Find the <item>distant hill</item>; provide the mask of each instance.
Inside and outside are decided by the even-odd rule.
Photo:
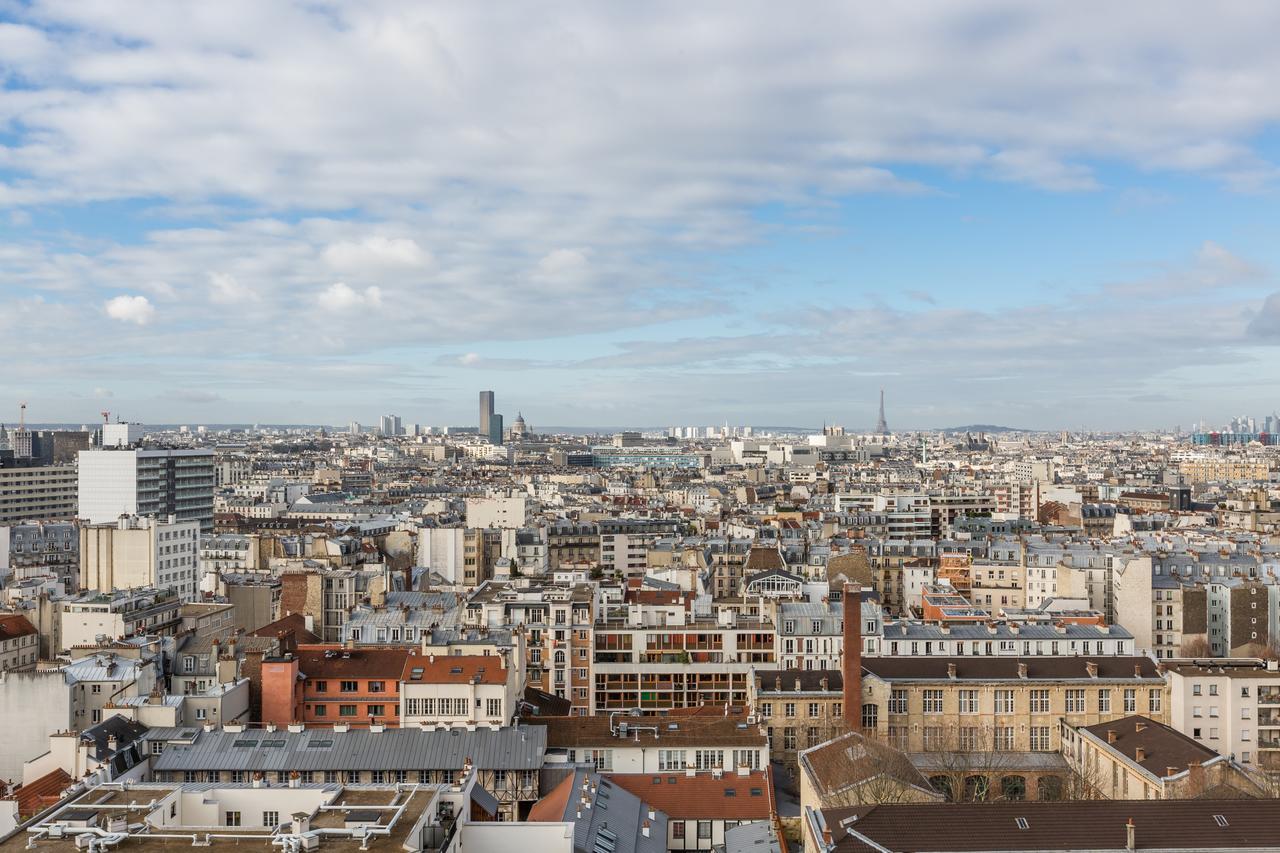
[[[998,433],[1021,432],[1027,432],[1027,430],[1017,428],[998,425],[986,424],[976,424],[971,425],[943,428],[941,431],[945,433],[961,433],[965,432],[976,433]]]

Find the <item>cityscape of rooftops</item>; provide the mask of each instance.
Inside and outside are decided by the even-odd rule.
[[[1280,207],[1280,6],[1247,0],[1032,4],[979,0],[886,4],[466,2],[262,0],[0,1],[0,853],[137,853],[188,846],[232,853],[871,853],[1280,851]]]

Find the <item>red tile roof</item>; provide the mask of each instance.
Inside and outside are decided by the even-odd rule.
[[[615,784],[677,820],[767,820],[772,810],[773,798],[769,780],[765,772],[753,772],[743,777],[730,770],[717,779],[711,772],[703,771],[691,776],[681,773],[627,774],[602,774]]]
[[[481,684],[505,684],[508,674],[501,657],[494,655],[469,655],[459,656],[437,655],[423,655],[414,653],[406,658],[399,677],[407,685],[418,683],[436,684],[443,683],[455,684],[468,683],[477,678]]]
[[[33,816],[59,801],[63,791],[73,783],[72,778],[60,767],[31,782],[21,786],[16,790],[15,795],[18,805],[19,816],[23,818]]]
[[[560,783],[541,799],[534,804],[527,818],[528,822],[559,822],[563,820],[570,796],[574,789],[575,776],[571,773]]]
[[[409,653],[408,649],[365,648],[347,649],[337,645],[299,645],[295,653],[299,663],[299,669],[308,679],[345,678],[359,678],[398,681]]]
[[[39,632],[25,616],[17,614],[0,617],[0,641],[5,641],[19,637],[32,635]]]

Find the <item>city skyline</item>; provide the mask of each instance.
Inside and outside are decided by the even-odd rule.
[[[540,424],[821,423],[874,426],[877,388],[889,387],[889,424],[906,429],[991,423],[1031,429],[1140,429],[1215,420],[1214,412],[1271,411],[1279,398],[1280,288],[1273,208],[1277,174],[1274,30],[1280,8],[1069,4],[1038,9],[977,0],[919,12],[817,4],[803,21],[770,4],[632,9],[566,4],[557,15],[513,8],[501,21],[468,4],[385,3],[330,9],[284,3],[200,6],[195,26],[181,7],[34,3],[0,8],[0,338],[7,342],[0,417],[26,399],[42,421],[83,422],[105,408],[142,422],[347,422],[354,412],[396,411],[421,422],[472,423],[475,388],[489,388]]]

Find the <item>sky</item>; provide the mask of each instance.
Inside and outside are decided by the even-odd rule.
[[[1266,414],[1280,408],[1280,50],[1280,4],[1268,2],[845,2],[569,3],[0,0],[0,421],[16,421],[21,400],[33,422],[93,422],[101,410],[148,423],[373,423],[384,412],[432,425],[474,423],[478,390],[495,390],[498,410],[539,426],[758,424],[871,428],[882,387],[891,429],[989,423],[1040,429],[1143,429]]]

